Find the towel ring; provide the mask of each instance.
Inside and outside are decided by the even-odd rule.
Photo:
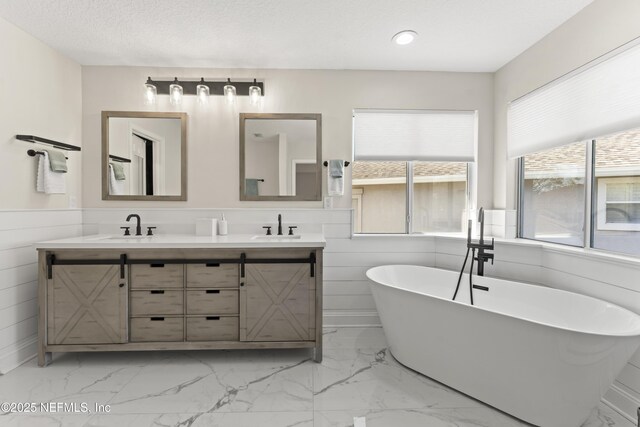
[[[37,155],[44,155],[44,152],[40,151],[32,150],[34,149],[29,149],[27,152],[28,155],[32,157],[34,157]],[[65,156],[65,159],[67,159],[69,158]]]
[[[349,161],[345,161],[344,164],[345,167],[348,167],[350,163]],[[323,164],[326,168],[328,165],[328,161],[324,161]]]

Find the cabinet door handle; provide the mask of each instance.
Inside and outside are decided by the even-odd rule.
[[[240,285],[242,288],[244,286],[244,282],[241,282]]]
[[[206,293],[209,294],[219,294],[220,292],[220,290],[206,290]]]
[[[220,317],[218,316],[208,316],[207,315],[206,320],[220,320]]]
[[[153,294],[163,294],[166,292],[163,290],[151,290],[150,293]]]
[[[162,268],[166,265],[163,263],[153,263],[149,265],[151,266],[149,267],[154,268]]]
[[[166,319],[163,317],[151,317],[150,320],[153,321],[163,321]]]
[[[125,285],[125,283],[120,283],[119,286],[121,288],[123,288]]]
[[[206,263],[205,266],[208,267],[220,267],[220,263]]]

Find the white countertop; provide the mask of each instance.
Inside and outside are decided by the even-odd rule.
[[[247,234],[238,234],[223,236],[168,235],[158,235],[150,237],[143,236],[139,237],[132,236],[128,237],[107,235],[93,235],[39,242],[34,244],[35,249],[119,249],[124,248],[128,249],[147,248],[177,248],[181,249],[196,248],[291,248],[324,247],[326,242],[323,234],[317,233],[301,234],[298,238],[291,238],[287,236],[259,236]]]

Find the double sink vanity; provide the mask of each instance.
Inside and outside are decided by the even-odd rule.
[[[97,235],[43,242],[36,245],[39,255],[39,326],[38,362],[41,367],[49,363],[54,352],[225,349],[313,348],[315,362],[322,360],[322,258],[325,242],[322,234],[291,235],[260,235],[197,236],[189,235],[119,236]]]
[[[37,243],[39,276],[38,364],[42,367],[49,363],[53,352],[224,349],[311,348],[318,363],[322,358],[322,259],[325,242],[322,234],[295,234],[293,225],[284,233],[279,215],[277,233],[266,226],[266,235],[193,236],[187,235],[154,235],[154,227],[141,227],[139,215],[133,214],[127,218],[122,236],[96,235]],[[102,199],[106,201],[187,201],[187,113],[102,111]],[[320,201],[322,196],[321,114],[241,114],[239,146],[239,201]]]

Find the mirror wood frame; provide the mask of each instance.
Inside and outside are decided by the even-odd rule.
[[[102,151],[101,155],[102,173],[102,200],[141,201],[187,201],[187,113],[177,112],[146,112],[124,111],[102,111],[101,119],[102,129]],[[109,118],[168,118],[181,120],[181,146],[180,150],[181,174],[181,195],[113,195],[109,194],[108,176],[109,148]]]
[[[322,114],[318,113],[240,113],[239,128],[239,174],[240,180],[239,185],[240,197],[240,201],[322,201]],[[314,197],[305,197],[300,195],[290,196],[271,195],[255,196],[246,195],[245,167],[246,155],[245,128],[245,120],[316,120],[316,193]]]

